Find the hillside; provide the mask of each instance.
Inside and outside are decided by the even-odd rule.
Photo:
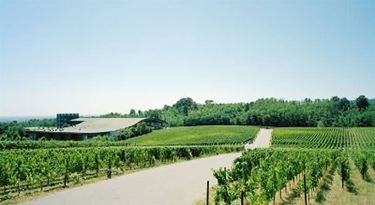
[[[194,127],[182,127],[170,128],[161,130],[157,130],[145,135],[128,140],[131,145],[147,145],[151,146],[158,145],[200,145],[223,144],[239,144],[243,143],[247,141],[252,141],[255,137],[259,129],[258,127],[248,126],[196,126]]]

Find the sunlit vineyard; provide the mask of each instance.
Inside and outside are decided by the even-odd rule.
[[[93,140],[79,141],[61,141],[55,140],[37,141],[33,140],[13,141],[10,140],[6,141],[0,141],[0,150],[21,149],[41,149],[64,148],[79,148],[102,147],[116,147],[127,146],[129,143],[126,141],[102,141],[98,140],[98,141]]]
[[[150,133],[134,138],[128,140],[129,144],[134,145],[153,146],[157,145],[159,146],[182,145],[211,145],[234,144],[242,144],[246,142],[250,142],[254,139],[256,135],[259,130],[259,127],[253,126],[219,126],[203,126],[183,127],[167,128],[169,129],[156,130]]]
[[[362,148],[375,148],[375,128],[277,128],[273,130],[272,147],[283,147],[306,148],[347,148],[351,149]]]
[[[115,174],[121,174],[129,170],[151,167],[163,163],[169,163],[181,159],[190,159],[206,155],[240,151],[244,148],[240,146],[192,146],[188,147],[154,147],[142,148],[122,147],[100,148],[86,148],[52,149],[16,150],[0,151],[0,202],[23,193],[29,193],[30,191],[41,190],[59,187],[65,187],[70,185],[79,183],[83,180],[94,178],[100,176],[105,176],[109,178]]]
[[[291,186],[291,182],[302,190],[302,186],[306,184],[306,191],[309,192],[318,187],[320,178],[324,175],[325,171],[330,167],[338,156],[337,152],[327,150],[322,151],[282,150],[258,150],[245,152],[242,157],[236,160],[232,169],[228,170],[221,169],[214,173],[218,181],[219,186],[216,193],[216,203],[222,202],[226,204],[232,204],[241,201],[251,202],[251,204],[264,204],[275,199],[277,192],[282,196],[281,190],[286,189]],[[301,178],[304,174],[307,180],[303,185]]]
[[[293,149],[276,148],[272,149],[261,149],[244,152],[242,156],[236,160],[232,168],[216,170],[214,174],[219,183],[214,194],[215,204],[268,204],[271,202],[275,204],[276,199],[284,201],[287,197],[290,203],[300,198],[304,198],[309,205],[313,200],[320,203],[324,201],[330,178],[337,173],[340,179],[342,188],[352,192],[358,192],[351,177],[354,168],[350,165],[353,161],[356,168],[361,174],[363,180],[371,181],[370,169],[375,169],[375,152],[368,150],[363,151],[357,150],[347,151],[336,149]]]
[[[232,168],[216,170],[214,174],[218,181],[218,186],[214,194],[215,204],[281,204],[285,203],[296,204],[311,204],[312,202],[323,203],[334,176],[340,180],[340,189],[356,194],[362,192],[356,186],[359,182],[352,179],[353,173],[358,173],[363,181],[374,182],[375,162],[375,128],[274,128],[272,136],[272,148],[246,151],[241,157],[236,160]]]

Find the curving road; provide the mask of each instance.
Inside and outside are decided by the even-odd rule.
[[[245,149],[266,148],[270,147],[271,143],[272,135],[272,129],[269,129],[261,128],[257,135],[257,136],[253,143],[250,143],[245,145]]]
[[[240,153],[234,153],[215,156],[158,167],[122,176],[116,177],[112,179],[66,190],[52,194],[48,196],[24,203],[24,205],[81,205],[85,204],[106,205],[180,205],[191,205],[204,196],[206,189],[206,181],[209,180],[211,185],[217,184],[213,176],[212,169],[217,169],[221,167],[230,167],[235,159],[240,156]],[[251,149],[258,147],[266,147],[270,145],[270,142],[272,130],[261,129],[254,143],[245,145],[246,148]]]
[[[210,183],[216,182],[213,177],[212,170],[231,165],[234,159],[240,156],[240,153],[232,153],[210,157],[184,162],[164,166],[141,171],[127,175],[116,177],[112,179],[92,184],[65,190],[36,200],[25,203],[25,205],[81,205],[85,204],[116,205],[185,205],[191,205],[197,200],[204,196],[206,188],[206,181],[210,179]]]

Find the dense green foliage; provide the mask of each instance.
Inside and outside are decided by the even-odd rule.
[[[172,162],[178,159],[189,159],[202,156],[236,151],[240,151],[244,147],[236,146],[197,146],[193,147],[153,147],[145,148],[123,147],[101,148],[85,148],[63,149],[50,149],[22,150],[0,151],[0,201],[6,199],[13,192],[18,192],[27,191],[31,189],[42,189],[46,187],[59,185],[66,186],[70,183],[82,180],[93,175],[98,176],[105,173],[110,179],[113,173],[121,173],[126,170],[153,166],[157,163],[163,163]]]
[[[146,134],[152,132],[152,128],[147,126],[146,123],[141,123],[134,126],[120,130],[119,135],[115,137],[117,141],[118,140],[124,140],[132,138],[138,136]]]
[[[204,104],[195,103],[191,98],[183,98],[171,106],[166,105],[161,109],[148,110],[143,112],[141,111],[135,112],[133,109],[130,114],[109,113],[103,117],[153,117],[165,120],[172,126],[213,125],[253,125],[276,126],[301,126],[344,127],[367,126],[375,126],[375,105],[370,105],[371,102],[364,96],[360,96],[356,100],[350,101],[345,98],[333,97],[330,99],[320,99],[312,100],[307,98],[303,101],[294,101],[280,100],[272,98],[264,99],[260,99],[254,102],[246,103],[233,103],[227,104],[208,101]]]
[[[309,148],[348,148],[352,149],[363,148],[375,148],[375,128],[277,128],[273,130],[272,146],[277,147]]]
[[[336,171],[341,178],[342,188],[357,195],[359,191],[356,187],[351,177],[352,168],[351,161],[353,161],[358,170],[361,174],[363,179],[369,182],[373,182],[369,174],[369,169],[375,169],[375,154],[373,149],[366,150],[358,149],[349,151],[334,149],[293,149],[278,148],[274,149],[262,149],[246,151],[240,158],[236,159],[232,168],[228,170],[224,169],[215,170],[214,175],[218,181],[218,187],[215,194],[216,204],[240,204],[241,200],[248,204],[269,204],[270,201],[274,201],[277,194],[282,198],[282,194],[287,194],[289,188],[294,197],[301,196],[306,191],[306,200],[311,202],[311,196],[316,195],[315,200],[320,203],[325,200],[324,190],[329,190],[329,184],[323,178],[332,178]],[[291,187],[295,187],[292,191]]]
[[[262,149],[244,152],[241,158],[236,159],[233,168],[229,170],[221,169],[216,171],[214,174],[218,181],[218,186],[215,199],[217,203],[234,204],[238,204],[242,197],[246,201],[251,201],[251,204],[268,204],[269,201],[274,200],[277,193],[282,194],[281,190],[287,188],[292,183],[298,183],[298,193],[301,194],[306,186],[306,192],[310,192],[314,189],[318,187],[320,178],[324,175],[325,171],[334,163],[338,155],[338,152],[327,150],[309,150],[309,151],[298,149],[293,150],[279,149]],[[306,176],[306,183],[303,182],[302,175]]]
[[[56,119],[52,118],[54,119],[50,118],[52,119],[32,119],[24,122],[20,122],[22,126],[27,127],[56,127]]]
[[[11,122],[9,123],[0,123],[0,141],[3,140],[22,140],[25,136],[25,132],[22,125],[16,122]]]
[[[19,149],[40,149],[63,148],[74,148],[97,147],[112,147],[125,146],[129,144],[125,141],[115,141],[112,137],[104,136],[98,136],[97,139],[82,141],[67,141],[51,140],[39,141],[31,140],[13,141],[15,140],[0,141],[0,150]]]
[[[362,178],[363,179],[367,181],[372,182],[372,180],[369,175],[368,171],[372,168],[375,169],[375,154],[374,150],[364,150],[366,151],[361,151],[353,152],[352,154],[352,158],[356,166],[361,174]]]
[[[145,145],[154,146],[159,145],[163,146],[168,145],[202,145],[225,144],[240,144],[246,141],[252,141],[255,137],[259,129],[258,127],[248,126],[196,126],[192,127],[183,127],[171,128],[160,130],[155,130],[151,133],[133,139],[117,141],[114,137],[104,136],[99,136],[90,140],[80,141],[70,141],[48,140],[40,140],[36,141],[32,140],[25,140],[19,141],[12,140],[0,141],[0,150],[19,149],[44,149],[57,148],[102,147],[127,146],[131,144],[134,145]]]
[[[181,127],[171,128],[160,130],[156,130],[151,133],[138,137],[128,140],[129,144],[140,145],[147,145],[151,146],[158,145],[202,145],[225,144],[241,144],[247,141],[252,141],[255,137],[260,128],[252,126],[195,126],[193,127]]]
[[[267,204],[275,198],[277,193],[282,199],[282,194],[287,192],[288,187],[297,187],[292,191],[295,198],[299,196],[306,191],[306,200],[309,201],[314,192],[316,202],[320,203],[325,200],[324,190],[329,190],[329,185],[326,179],[332,178],[336,171],[340,175],[342,189],[357,194],[360,192],[353,181],[351,175],[355,164],[364,181],[373,182],[369,172],[370,169],[375,169],[375,128],[275,128],[273,132],[272,146],[276,148],[266,149],[250,150],[243,153],[243,155],[235,161],[234,166],[229,170],[218,169],[214,174],[218,181],[219,185],[215,194],[216,204],[240,204],[240,200],[256,204]]]
[[[142,111],[132,109],[129,114],[112,113],[106,114],[100,117],[141,117],[158,118],[167,121],[170,126],[222,125],[260,125],[264,126],[295,127],[340,127],[375,126],[375,107],[374,100],[369,100],[364,96],[360,96],[356,99],[351,101],[345,98],[333,97],[330,99],[320,99],[312,100],[307,98],[303,101],[294,101],[280,100],[272,98],[264,99],[260,99],[254,102],[246,103],[215,103],[211,100],[206,100],[205,104],[199,104],[195,102],[190,98],[182,98],[171,106],[166,105],[161,109],[157,109]],[[43,120],[31,120],[27,122],[18,123],[14,122],[10,123],[0,123],[0,140],[19,140],[24,138],[25,134],[22,128],[27,127],[56,126],[56,121],[53,119],[47,119]],[[119,139],[125,139],[137,136],[137,130],[124,130]]]
[[[56,125],[56,120],[54,119],[34,119],[24,122],[19,122],[15,121],[11,122],[6,122],[0,123],[0,141],[3,140],[21,140],[25,138],[25,132],[23,128],[26,127],[55,127]]]

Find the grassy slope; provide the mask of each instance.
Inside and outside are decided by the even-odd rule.
[[[219,144],[227,144],[242,143],[246,141],[253,140],[259,130],[259,127],[249,126],[196,126],[194,127],[179,127],[160,130],[153,131],[153,132],[136,138],[130,139],[128,142],[132,144],[141,145],[180,145]]]
[[[297,142],[297,144],[288,144],[290,145],[277,144],[272,146],[281,147],[304,147],[313,148],[320,144],[318,141],[313,141],[316,135],[320,136],[323,138],[334,138],[336,134],[335,131],[339,130],[341,139],[351,144],[348,148],[370,147],[367,144],[372,144],[375,140],[375,128],[349,128],[345,129],[339,128],[276,128],[273,133],[275,135],[280,139],[287,142]],[[336,170],[332,186],[331,186],[326,196],[326,200],[322,203],[318,203],[313,199],[310,204],[317,205],[321,204],[326,205],[338,205],[336,204],[345,205],[368,204],[375,204],[375,183],[363,181],[357,168],[351,163],[351,178],[358,189],[358,195],[349,192],[341,188],[341,184],[340,177]],[[303,197],[291,201],[282,203],[285,205],[303,205],[304,203]],[[375,181],[375,171],[371,168],[369,168],[369,172],[372,179]]]
[[[351,178],[358,189],[358,194],[356,195],[347,191],[348,190],[342,190],[340,177],[337,173],[330,191],[329,191],[327,195],[327,200],[322,204],[333,205],[338,204],[342,205],[361,204],[375,204],[375,182],[370,182],[364,181],[361,177],[360,173],[357,168],[352,165],[352,173]],[[369,173],[373,181],[375,176],[374,170],[370,167]]]
[[[358,194],[357,195],[353,193],[347,191],[345,187],[344,191],[341,186],[341,181],[340,177],[336,171],[334,178],[333,183],[330,189],[326,195],[326,200],[321,203],[315,202],[315,196],[310,202],[311,205],[360,205],[364,204],[368,205],[371,204],[375,204],[375,193],[374,195],[375,187],[375,182],[367,182],[362,179],[360,174],[357,168],[352,165],[351,174],[351,178],[358,190]],[[290,203],[283,203],[286,205],[304,205],[304,199],[302,196]],[[375,179],[375,172],[371,167],[369,172],[373,180]]]
[[[366,205],[375,204],[375,181],[375,170],[371,168],[369,169],[369,173],[373,181],[374,182],[367,182],[362,179],[358,169],[351,163],[351,177],[358,191],[357,195],[348,191],[345,187],[344,191],[341,187],[341,179],[339,174],[335,170],[335,173],[332,185],[330,185],[330,189],[326,192],[325,196],[325,200],[321,203],[315,201],[316,197],[316,193],[314,193],[313,198],[309,201],[309,205]],[[279,200],[279,191],[277,194],[276,201],[276,205],[304,205],[304,198],[302,194],[300,197],[295,198],[291,196],[289,200],[285,200],[285,197],[291,195],[290,188],[288,193],[283,192],[283,200]],[[210,205],[214,205],[214,199],[216,187],[210,190]],[[201,196],[203,197],[198,201],[197,201],[196,205],[205,205],[205,196]],[[268,203],[272,205],[272,202]]]

